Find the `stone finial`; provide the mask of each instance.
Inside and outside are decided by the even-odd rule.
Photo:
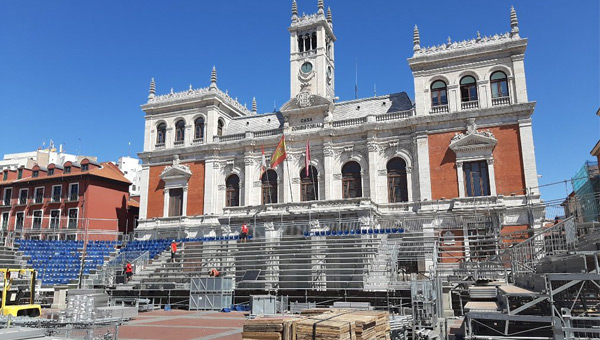
[[[417,25],[415,25],[413,32],[413,43],[414,45],[413,50],[416,51],[420,50],[420,36],[419,31]]]
[[[298,14],[298,9],[296,0],[293,0],[292,3],[292,20],[297,20]]]
[[[477,36],[476,40],[477,42],[481,41],[481,36],[480,31],[477,31]]]
[[[252,111],[253,113],[257,113],[257,104],[256,99],[257,98],[253,97],[252,104]]]
[[[329,6],[327,12],[327,18],[326,16],[327,22],[331,24],[332,22],[332,14],[331,9]]]
[[[213,66],[211,74],[211,83],[210,88],[216,88],[217,86],[217,75],[216,68],[217,67]]]
[[[324,14],[324,0],[318,0],[318,14]]]
[[[518,21],[516,12],[513,6],[511,6],[510,19],[511,32],[511,36],[513,36],[518,37],[519,35]]]
[[[155,98],[155,81],[153,77],[151,80],[149,92],[148,99],[152,99]]]
[[[452,44],[451,38],[449,35],[447,39],[447,44],[450,45]]]

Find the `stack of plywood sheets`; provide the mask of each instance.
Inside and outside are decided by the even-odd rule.
[[[358,311],[353,314],[360,315],[366,315],[375,317],[376,323],[375,330],[376,334],[375,338],[378,340],[382,340],[389,339],[390,335],[390,322],[389,313],[384,311]]]
[[[296,329],[297,340],[352,340],[356,339],[356,324],[351,320],[343,319],[340,315],[333,313],[324,313],[317,315],[313,315],[303,320],[297,322]]]

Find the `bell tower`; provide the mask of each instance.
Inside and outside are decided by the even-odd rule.
[[[299,16],[296,0],[292,1],[292,22],[289,28],[290,36],[290,67],[291,71],[290,86],[291,99],[302,93],[322,96],[332,101],[335,96],[334,89],[335,76],[334,51],[334,43],[336,39],[333,30],[332,16],[330,8],[325,15],[323,0],[318,0],[318,11],[314,14]]]

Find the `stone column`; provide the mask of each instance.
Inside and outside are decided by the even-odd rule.
[[[183,187],[182,210],[182,216],[187,216],[188,195],[188,186],[187,184]]]
[[[449,112],[455,112],[459,111],[461,107],[460,102],[461,98],[460,97],[460,91],[458,91],[458,85],[455,84],[451,85],[449,84],[447,87],[448,94],[447,92],[448,106]]]
[[[491,156],[486,160],[488,167],[488,171],[490,190],[490,195],[492,196],[496,196],[497,194],[495,178],[494,161],[493,156]]]
[[[367,142],[368,156],[368,161],[369,183],[369,192],[365,193],[365,197],[371,197],[371,200],[376,203],[380,203],[379,193],[377,186],[377,179],[378,175],[377,166],[379,164],[378,159],[378,147],[376,143],[372,140]]]
[[[478,91],[479,107],[482,108],[487,108],[492,106],[491,103],[491,94],[489,88],[489,80],[482,80],[477,83],[478,87]]]
[[[324,168],[324,174],[322,175],[324,179],[322,183],[324,188],[324,197],[320,200],[329,200],[334,199],[332,194],[331,187],[333,180],[333,168],[332,170],[333,162],[333,155],[334,153],[332,147],[326,141],[323,146],[323,150],[324,162],[323,166]]]
[[[463,170],[463,162],[461,161],[457,161],[456,164],[457,175],[458,187],[459,197],[465,197],[464,173]]]
[[[215,202],[215,194],[217,190],[217,184],[214,179],[215,177],[215,165],[218,170],[218,165],[214,158],[209,158],[205,160],[205,179],[204,202],[204,215],[214,214]]]
[[[512,88],[514,92],[514,103],[524,103],[528,101],[526,83],[524,67],[524,54],[510,56],[513,62],[514,82],[514,87]]]
[[[418,173],[419,185],[419,200],[431,200],[431,182],[430,173],[429,154],[428,137],[426,133],[422,132],[416,134],[415,139],[416,144]]]
[[[163,217],[168,217],[169,201],[169,189],[167,188],[164,189],[163,200]]]
[[[258,178],[258,175],[255,176],[254,167],[254,161],[247,151],[247,155],[244,158],[244,166],[245,164],[244,173],[244,190],[243,188],[244,199],[240,205],[245,206],[250,206],[255,204],[254,199],[252,195],[252,189],[254,181]]]
[[[523,159],[525,185],[528,190],[531,188],[532,192],[539,194],[537,172],[532,131],[531,118],[519,120],[519,130],[521,145],[521,151]]]

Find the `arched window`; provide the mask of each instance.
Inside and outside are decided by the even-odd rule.
[[[156,144],[163,145],[165,144],[166,136],[166,124],[164,123],[162,123],[157,126],[157,135]]]
[[[203,140],[204,136],[204,118],[202,117],[195,119],[194,128],[194,140]]]
[[[238,175],[233,174],[226,178],[226,206],[231,207],[239,206],[239,197],[240,181]]]
[[[217,136],[221,136],[223,135],[224,121],[221,119],[218,120],[217,131]]]
[[[342,179],[343,199],[350,198],[362,197],[361,176],[361,168],[359,164],[354,161],[350,161],[343,166],[342,171]]]
[[[263,204],[277,203],[277,173],[273,169],[269,169],[263,174],[261,179],[262,185],[262,200]]]
[[[313,166],[309,166],[308,175],[307,172],[306,167],[301,170],[300,174],[301,196],[301,201],[307,201],[318,200],[318,173],[317,169]]]
[[[447,97],[447,87],[445,82],[440,80],[434,82],[431,86],[431,92],[432,106],[446,105],[448,104]]]
[[[471,76],[465,76],[460,80],[461,102],[477,101],[478,99],[477,90],[477,86],[475,78]]]
[[[492,94],[492,98],[496,98],[507,97],[509,96],[508,88],[507,77],[505,73],[501,71],[497,71],[491,74],[490,81]]]
[[[388,199],[389,203],[408,202],[407,176],[406,169],[406,162],[401,158],[397,157],[390,160],[387,164],[388,193]]]
[[[185,121],[183,120],[178,120],[175,127],[176,131],[175,130],[176,134],[175,141],[178,142],[182,142],[184,141],[185,131]]]

